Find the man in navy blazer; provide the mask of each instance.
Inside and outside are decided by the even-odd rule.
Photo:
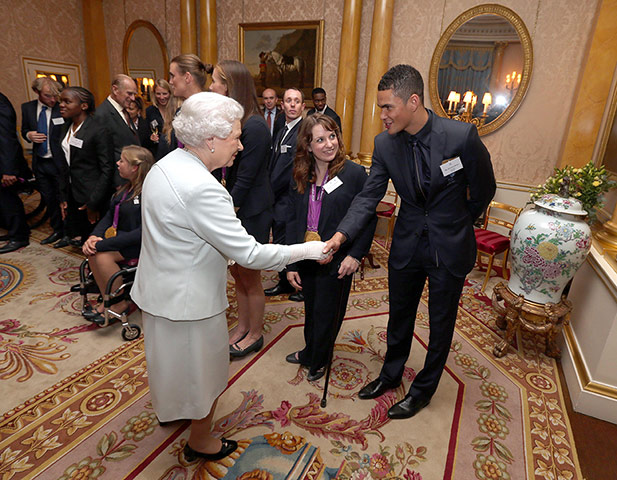
[[[21,107],[22,115],[21,135],[27,141],[33,143],[32,158],[32,167],[37,183],[39,191],[47,207],[51,226],[54,231],[46,238],[39,243],[44,244],[53,243],[64,236],[64,226],[60,209],[60,168],[57,149],[59,143],[54,140],[59,134],[64,121],[60,114],[58,101],[59,91],[59,85],[48,77],[40,77],[33,81],[31,88],[38,95],[38,99],[23,103]]]
[[[375,138],[370,176],[325,248],[336,251],[345,240],[357,238],[371,218],[391,179],[401,200],[400,210],[395,226],[389,260],[389,292],[390,310],[387,331],[387,351],[379,377],[360,390],[359,399],[375,398],[400,384],[410,352],[418,304],[427,278],[429,283],[429,317],[430,333],[428,349],[423,369],[416,375],[405,398],[390,408],[388,414],[390,418],[409,418],[428,405],[436,390],[448,356],[456,320],[458,305],[466,274],[473,268],[476,256],[476,247],[473,223],[488,206],[496,190],[495,180],[489,153],[480,138],[474,125],[440,117],[424,107],[423,96],[424,86],[420,72],[408,65],[398,65],[391,68],[382,78],[378,86],[377,101],[386,130]]]
[[[342,131],[341,121],[338,114],[331,108],[327,104],[327,100],[326,93],[324,89],[320,87],[317,87],[312,90],[312,96],[314,107],[308,111],[307,116],[315,113],[319,113],[327,115],[333,119],[337,124],[341,133]]]
[[[97,107],[94,115],[98,122],[105,127],[109,134],[109,140],[112,145],[114,156],[114,162],[119,161],[123,147],[129,145],[140,145],[137,131],[129,118],[126,110],[135,99],[137,92],[137,87],[135,81],[129,76],[122,74],[117,74],[112,81],[110,96]],[[126,182],[119,175],[116,168],[114,174],[113,186],[116,188]]]
[[[272,232],[273,244],[285,244],[286,223],[293,166],[295,156],[298,132],[302,121],[302,116],[305,106],[303,93],[299,89],[289,88],[284,93],[282,106],[285,117],[285,124],[277,134],[273,141],[272,157],[269,165],[270,181],[274,195],[274,206]],[[294,294],[295,290],[287,280],[285,272],[279,272],[279,281],[276,286],[264,290],[265,295],[270,296],[288,293],[292,293],[291,299],[297,301],[303,301],[303,296],[298,292]]]

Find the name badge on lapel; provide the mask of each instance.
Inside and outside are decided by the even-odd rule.
[[[56,118],[52,118],[52,121],[53,125],[61,125],[65,123],[65,122],[64,118],[60,117],[54,117]]]
[[[77,148],[81,149],[83,145],[83,140],[75,137],[72,137],[69,142],[69,145],[73,146]]]
[[[323,187],[325,191],[329,194],[343,184],[339,177],[334,177],[334,178],[328,181]]]
[[[280,150],[282,154],[286,154],[289,147],[291,146],[287,145],[284,145],[284,144],[280,146]]]
[[[440,169],[441,169],[444,176],[448,176],[457,171],[463,169],[463,166],[459,156],[452,159],[446,160],[440,165]]]
[[[154,120],[152,120],[150,124],[151,128],[156,128],[158,126],[158,122],[155,118]]]

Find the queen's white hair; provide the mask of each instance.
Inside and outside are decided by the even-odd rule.
[[[201,92],[190,96],[183,104],[180,111],[176,116],[172,123],[177,137],[183,144],[194,147],[201,147],[208,138],[216,137],[224,139],[228,137],[232,130],[234,121],[242,119],[244,111],[242,106],[235,99],[211,92]]]

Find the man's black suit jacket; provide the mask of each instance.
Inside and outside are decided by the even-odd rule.
[[[62,200],[66,201],[70,189],[74,199],[80,206],[85,204],[92,210],[102,211],[106,209],[111,191],[113,175],[116,170],[111,146],[108,141],[109,135],[106,129],[95,116],[88,116],[74,137],[83,141],[81,148],[70,146],[70,168],[65,157],[64,151],[60,148],[60,163],[63,169],[60,185]],[[73,122],[65,122],[61,134],[61,140],[65,137]]]
[[[130,128],[120,114],[107,98],[97,109],[94,116],[99,120],[100,124],[104,126],[108,133],[108,141],[111,140],[114,160],[117,162],[120,158],[122,148],[128,145],[140,145],[139,138]],[[116,169],[114,173],[114,187],[122,184],[126,181],[121,179]]]
[[[479,137],[476,127],[470,124],[443,118],[433,114],[431,135],[430,156],[431,180],[426,204],[417,199],[406,151],[409,134],[402,132],[392,135],[384,131],[375,138],[371,172],[363,190],[357,197],[337,230],[352,239],[357,237],[374,213],[388,186],[388,179],[391,178],[401,201],[400,209],[394,230],[389,262],[394,269],[404,268],[411,260],[425,224],[428,226],[428,235],[431,248],[435,250],[438,258],[453,275],[463,277],[473,268],[476,256],[476,246],[473,223],[487,207],[494,195],[496,188],[495,180],[489,153]],[[459,156],[464,167],[446,177],[439,168],[443,162]]]
[[[336,233],[338,225],[345,215],[355,196],[362,190],[367,178],[364,167],[347,160],[344,167],[336,176],[343,182],[340,186],[329,193],[324,192],[318,226],[318,232],[322,239],[326,240]],[[294,180],[290,184],[290,199],[287,214],[285,241],[288,244],[302,243],[307,229],[307,220],[309,199],[311,188],[310,183],[303,193],[298,193]],[[377,221],[377,217],[374,214],[367,227],[361,231],[357,238],[343,244],[330,263],[329,274],[337,275],[340,264],[348,254],[359,261],[367,254],[371,246]],[[298,263],[289,265],[288,270],[298,271]]]
[[[16,127],[16,113],[8,98],[0,92],[0,177],[3,175],[9,175],[27,179],[31,177],[31,173],[23,154],[23,150],[17,136]]]
[[[285,137],[283,144],[287,146],[285,154],[281,150],[281,142],[283,135],[286,131],[285,127],[278,132],[273,144],[272,156],[269,167],[270,173],[270,182],[274,195],[274,220],[278,222],[284,222],[286,218],[286,210],[289,193],[289,186],[292,174],[293,164],[295,156],[298,132],[302,123],[301,119]]]
[[[37,131],[38,125],[37,108],[38,100],[34,100],[23,103],[21,107],[22,115],[21,135],[27,142],[32,143],[26,136],[29,131]],[[48,144],[51,149],[52,157],[56,157],[56,152],[52,146],[54,144],[53,139],[59,136],[62,128],[62,124],[55,125],[53,121],[54,118],[61,118],[59,106],[57,102],[51,110],[51,120],[48,126]],[[35,155],[39,154],[38,149],[41,144],[35,143],[33,145],[33,152]]]
[[[340,131],[342,131],[341,121],[339,115],[332,109],[328,106],[326,106],[326,108],[324,112],[324,114],[330,117],[336,122],[338,126]],[[308,111],[307,116],[312,115],[316,113],[316,110],[317,109],[313,108]]]

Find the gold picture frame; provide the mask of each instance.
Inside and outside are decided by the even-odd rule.
[[[60,83],[64,86],[82,86],[81,65],[77,64],[57,61],[53,61],[24,56],[22,59],[25,89],[28,100],[33,100],[39,97],[32,91],[31,86],[32,82],[39,76],[47,76],[52,78]]]
[[[315,21],[254,23],[239,23],[239,60],[246,65],[253,76],[257,93],[260,97],[265,88],[273,88],[282,94],[284,89],[292,87],[299,88],[304,94],[305,98],[309,98],[313,88],[321,86],[322,74],[324,30],[324,20]]]
[[[508,20],[517,33],[520,40],[523,53],[523,66],[520,83],[514,95],[506,109],[494,120],[479,126],[478,131],[479,135],[485,135],[496,130],[505,124],[515,113],[524,99],[530,83],[533,66],[533,48],[530,34],[523,20],[512,9],[496,4],[486,4],[473,7],[460,14],[447,28],[442,35],[436,47],[431,61],[429,73],[429,94],[434,112],[443,118],[448,116],[442,102],[446,99],[440,99],[438,89],[438,78],[441,59],[451,39],[457,30],[470,20],[481,15],[497,15]]]

